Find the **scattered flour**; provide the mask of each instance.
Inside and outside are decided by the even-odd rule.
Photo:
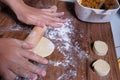
[[[71,70],[67,71],[67,72],[62,74],[61,76],[56,79],[58,80],[73,80],[70,78],[73,78],[77,75],[77,71],[73,70]]]
[[[64,59],[60,61],[59,59],[59,61],[49,60],[49,64],[53,65],[54,66],[60,68],[58,67],[62,67],[67,70],[66,71],[66,72],[61,74],[57,79],[58,80],[72,80],[70,79],[71,77],[74,78],[77,76],[77,72],[76,68],[78,67],[79,63],[78,64],[77,59],[82,60],[84,58],[89,58],[89,55],[85,52],[87,51],[82,50],[80,47],[80,45],[78,41],[77,43],[75,36],[74,37],[75,31],[74,33],[75,28],[72,24],[71,21],[72,23],[72,19],[67,19],[67,22],[62,24],[63,26],[60,28],[56,28],[48,27],[47,31],[46,32],[45,37],[49,38],[53,43],[55,43],[56,48],[60,53],[61,55],[62,53],[63,58]],[[82,38],[84,37],[81,33],[79,37]],[[74,36],[73,40],[72,38],[71,40],[71,36],[73,37]],[[72,71],[71,69],[70,67],[72,67]]]
[[[55,46],[56,48],[60,53],[63,57],[63,59],[61,60],[49,60],[49,64],[53,66],[58,68],[62,68],[65,69],[65,72],[60,74],[59,75],[56,79],[57,80],[76,80],[77,75],[79,72],[77,70],[79,66],[80,68],[82,64],[81,64],[83,59],[88,58],[89,58],[89,56],[86,51],[81,49],[80,46],[79,42],[76,39],[75,32],[75,28],[72,24],[72,19],[70,19],[68,18],[66,22],[67,23],[62,23],[61,22],[62,26],[61,28],[56,28],[48,27],[48,28],[45,34],[45,37],[49,38],[54,44],[55,42]],[[20,25],[16,25],[15,23],[15,26],[11,28],[7,29],[10,31],[23,30],[26,28],[22,28]],[[44,70],[48,69],[46,65],[39,64],[35,64]],[[79,37],[80,39],[85,38],[85,35],[83,35],[84,31],[82,31],[79,33]],[[81,76],[80,80],[83,80],[84,78],[84,73]],[[41,76],[38,80],[42,80]],[[16,80],[19,80],[19,77],[17,77]],[[59,71],[55,73],[60,73]],[[85,72],[85,71],[80,70],[83,72]],[[25,79],[23,80],[27,80],[29,79]],[[70,38],[73,37],[72,39]],[[79,63],[78,61],[79,59]]]
[[[77,71],[78,67],[82,67],[81,64],[83,59],[85,59],[89,58],[89,56],[86,51],[81,49],[80,46],[79,42],[76,39],[75,32],[75,28],[72,24],[72,19],[70,19],[68,18],[66,22],[67,23],[62,23],[61,22],[62,26],[61,28],[56,28],[48,27],[48,28],[45,34],[45,37],[49,38],[54,44],[55,42],[55,46],[56,48],[60,53],[63,57],[63,59],[61,60],[49,60],[49,64],[53,66],[58,68],[62,68],[65,69],[65,72],[60,74],[59,75],[56,79],[57,80],[76,80],[77,75],[79,72]],[[22,28],[20,25],[16,25],[16,23],[14,27],[7,29],[10,31],[23,30],[26,28]],[[44,70],[48,69],[46,65],[39,64],[35,64]],[[83,35],[84,31],[81,31],[79,34],[79,38],[81,39],[85,38],[85,35]],[[81,76],[80,80],[83,80],[84,78],[84,73]],[[38,80],[42,80],[41,76]],[[19,77],[17,77],[16,80],[19,80]],[[55,73],[60,73],[59,71]],[[85,72],[85,71],[80,70],[83,72]],[[29,79],[25,79],[23,80],[27,80]],[[73,37],[72,39],[70,38]],[[79,63],[78,61],[79,59]],[[27,78],[27,75],[26,76]]]
[[[19,23],[14,23],[12,26],[4,28],[1,29],[0,32],[4,32],[5,31],[9,32],[16,31],[23,31],[24,30],[28,33],[32,32],[31,31],[31,29],[28,25],[24,25]]]

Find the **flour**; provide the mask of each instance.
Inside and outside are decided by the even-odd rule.
[[[71,19],[67,19],[67,22],[63,24],[64,25],[60,28],[55,28],[49,27],[47,32],[45,33],[47,33],[46,36],[50,39],[51,39],[55,42],[59,42],[57,41],[62,42],[62,44],[58,43],[56,45],[58,50],[62,53],[63,53],[63,56],[65,51],[69,51],[70,48],[72,48],[71,40],[70,35],[75,34],[73,32],[74,28],[71,24]]]
[[[84,50],[80,52],[77,56],[79,57],[80,61],[84,58],[88,58],[91,57],[87,54],[86,53]]]
[[[63,59],[61,60],[49,60],[49,64],[55,67],[59,67],[57,68],[61,67],[66,70],[66,72],[61,74],[57,79],[58,80],[72,80],[71,77],[74,78],[76,77],[78,72],[76,71],[78,70],[76,70],[79,65],[80,65],[79,62],[77,62],[78,59],[81,60],[84,58],[89,58],[89,56],[86,51],[82,50],[80,47],[79,41],[78,43],[75,36],[75,28],[72,24],[72,19],[70,19],[68,18],[66,22],[67,23],[62,23],[62,27],[60,28],[56,28],[48,27],[48,28],[45,34],[45,37],[49,38],[54,44],[55,42],[55,46],[56,48],[60,53],[63,57]],[[85,36],[84,37],[81,33],[79,36],[79,38],[84,38]],[[72,39],[70,38],[73,37]],[[72,66],[72,71],[71,69]]]
[[[76,80],[77,78],[78,72],[79,74],[78,69],[80,69],[81,73],[82,74],[78,76],[80,76],[80,80],[84,80],[85,75],[84,77],[86,71],[84,71],[82,65],[86,65],[84,64],[82,64],[83,59],[87,59],[90,58],[90,57],[85,50],[82,50],[80,45],[78,41],[77,39],[76,41],[75,30],[76,30],[72,23],[72,19],[70,19],[68,18],[66,22],[67,23],[62,23],[61,22],[62,26],[61,28],[56,28],[48,27],[48,28],[45,34],[45,37],[49,39],[54,43],[55,47],[59,52],[62,56],[63,59],[61,60],[49,60],[49,65],[55,67],[59,69],[64,69],[65,72],[62,72],[58,70],[56,73],[57,73],[57,77],[56,80]],[[33,63],[38,66],[42,69],[46,71],[48,68],[48,66],[47,65],[39,64]],[[86,37],[84,34],[83,36],[84,30],[81,30],[78,35],[80,40],[81,39],[87,38]],[[18,30],[25,29],[19,26],[19,25],[15,25],[15,27],[8,29],[13,31],[16,30],[20,29]],[[41,78],[40,76],[38,80],[42,80],[42,76]],[[29,79],[25,79],[23,80],[27,80]],[[72,36],[72,40],[71,38]],[[50,44],[49,46],[51,46]],[[17,78],[16,80],[18,80]]]
[[[61,76],[56,79],[59,80],[73,80],[69,78],[73,77],[71,78],[75,79],[73,78],[77,76],[77,71],[71,70],[67,71],[67,72],[62,74]]]
[[[31,31],[30,25],[29,27],[26,25],[25,25],[18,23],[14,23],[12,26],[3,28],[0,30],[0,32],[8,31],[6,32],[19,31],[26,31],[28,33],[32,32]]]

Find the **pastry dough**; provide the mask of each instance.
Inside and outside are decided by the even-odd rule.
[[[110,69],[110,66],[105,60],[99,59],[98,60],[94,62],[92,66],[94,67],[94,69],[99,76],[105,76],[109,73]]]
[[[46,57],[50,55],[50,53],[51,55],[54,50],[54,48],[55,48],[53,43],[48,39],[44,37],[42,37],[40,41],[38,43],[36,47],[32,49],[33,52],[43,57]]]
[[[98,55],[101,56],[105,56],[106,55],[108,50],[108,46],[105,42],[101,41],[95,41],[93,47],[94,52]]]

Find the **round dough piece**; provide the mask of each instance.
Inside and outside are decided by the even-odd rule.
[[[110,66],[105,60],[99,59],[98,60],[94,62],[92,66],[94,67],[94,69],[99,76],[105,76],[109,73],[110,69]]]
[[[108,50],[108,46],[105,42],[101,41],[95,41],[93,47],[94,52],[98,55],[101,56],[105,56],[106,55]]]
[[[36,47],[32,49],[33,52],[43,57],[47,57],[48,56],[51,54],[53,53],[51,52],[53,52],[55,47],[53,43],[48,39],[44,37],[42,37],[40,41],[38,43]]]

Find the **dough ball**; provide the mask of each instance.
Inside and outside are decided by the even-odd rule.
[[[38,43],[36,47],[31,50],[38,55],[43,56],[41,57],[46,57],[50,55],[50,53],[51,55],[54,50],[54,48],[55,48],[53,43],[48,39],[44,37],[42,37],[40,41]]]
[[[105,76],[109,73],[110,69],[110,66],[105,60],[99,59],[92,64],[94,65],[92,65],[96,73],[100,76]]]
[[[95,53],[96,54],[100,56],[105,56],[106,55],[108,50],[108,46],[105,42],[101,41],[95,41],[93,47],[93,49]]]

